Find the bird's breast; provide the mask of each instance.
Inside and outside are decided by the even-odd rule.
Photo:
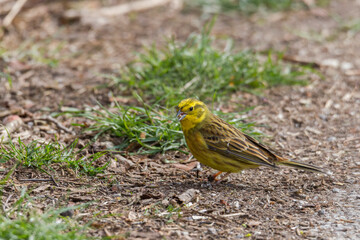
[[[208,148],[206,142],[205,142],[203,137],[200,132],[192,130],[185,132],[184,133],[185,137],[188,147],[193,154],[197,159],[199,155],[203,155],[201,153],[206,150],[208,150]]]

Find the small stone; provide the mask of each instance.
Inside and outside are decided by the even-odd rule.
[[[188,189],[188,190],[177,196],[177,198],[180,204],[181,203],[189,203],[198,193],[199,195],[199,190],[193,189]]]
[[[110,141],[104,141],[106,142],[101,142],[97,143],[100,145],[98,146],[105,147],[106,149],[110,149],[114,148],[114,144]]]
[[[349,62],[342,62],[340,66],[342,70],[348,70],[353,68],[353,64]]]
[[[135,220],[135,218],[136,220],[138,216],[136,215],[138,214],[132,211],[131,210],[128,214],[128,219],[131,221]]]
[[[215,235],[217,235],[217,230],[214,228],[208,228],[208,233]]]
[[[259,221],[251,220],[246,224],[250,227],[254,227],[259,225],[262,223]]]
[[[117,161],[113,159],[112,160],[111,158],[110,163],[109,165],[110,169],[114,169],[117,168]]]
[[[161,203],[162,203],[162,205],[167,207],[169,204],[169,200],[167,199],[163,199]]]
[[[118,160],[118,162],[124,165],[128,168],[132,167],[135,164],[132,161],[124,157],[119,154],[117,154],[113,156]]]
[[[340,191],[340,189],[336,188],[332,189],[332,192],[335,193],[339,193]]]
[[[331,67],[335,68],[339,67],[340,63],[341,62],[337,59],[326,59],[322,61],[321,64],[324,67]]]
[[[322,209],[320,210],[316,213],[320,216],[326,215],[324,214],[326,213],[325,210]]]
[[[320,119],[322,119],[323,121],[327,121],[327,115],[323,114],[321,114],[319,115]]]
[[[238,209],[239,209],[240,205],[239,201],[234,201],[233,206]]]

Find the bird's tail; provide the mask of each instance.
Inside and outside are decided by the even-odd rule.
[[[279,165],[283,165],[292,167],[304,170],[320,173],[325,173],[322,169],[313,165],[302,163],[294,161],[292,161],[285,159],[281,158],[279,162],[277,162]]]

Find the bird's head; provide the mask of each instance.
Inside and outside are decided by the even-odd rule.
[[[187,130],[192,128],[196,126],[203,121],[209,112],[208,108],[207,107],[204,103],[200,101],[195,99],[190,98],[188,99],[183,100],[178,104],[177,109],[177,115],[176,115],[180,122],[183,128],[183,130]]]

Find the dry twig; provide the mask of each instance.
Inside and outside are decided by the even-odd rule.
[[[312,61],[308,61],[301,59],[297,58],[299,57],[293,56],[284,55],[282,59],[282,60],[287,61],[289,62],[298,64],[308,66],[315,68],[320,68],[321,65],[318,63]]]
[[[110,17],[122,15],[132,12],[137,12],[156,7],[164,5],[168,3],[172,3],[177,8],[182,5],[182,1],[180,0],[175,1],[171,0],[141,0],[137,1],[133,1],[109,7],[104,7],[97,10],[84,10],[80,11],[72,9],[69,10],[64,13],[64,17],[67,19],[83,18],[93,18]]]
[[[6,17],[4,18],[3,25],[6,27],[10,26],[15,18],[21,10],[23,6],[24,6],[27,1],[28,0],[18,0],[13,6],[12,8]]]
[[[8,139],[10,134],[15,131],[21,126],[23,122],[21,118],[19,116],[15,115],[10,115],[4,119],[4,126],[1,126],[0,124],[0,142],[9,140]]]
[[[74,135],[75,133],[71,130],[68,128],[64,126],[59,122],[57,120],[50,116],[45,117],[36,119],[33,120],[43,120],[48,121],[53,123],[59,128],[65,131],[66,132]]]

